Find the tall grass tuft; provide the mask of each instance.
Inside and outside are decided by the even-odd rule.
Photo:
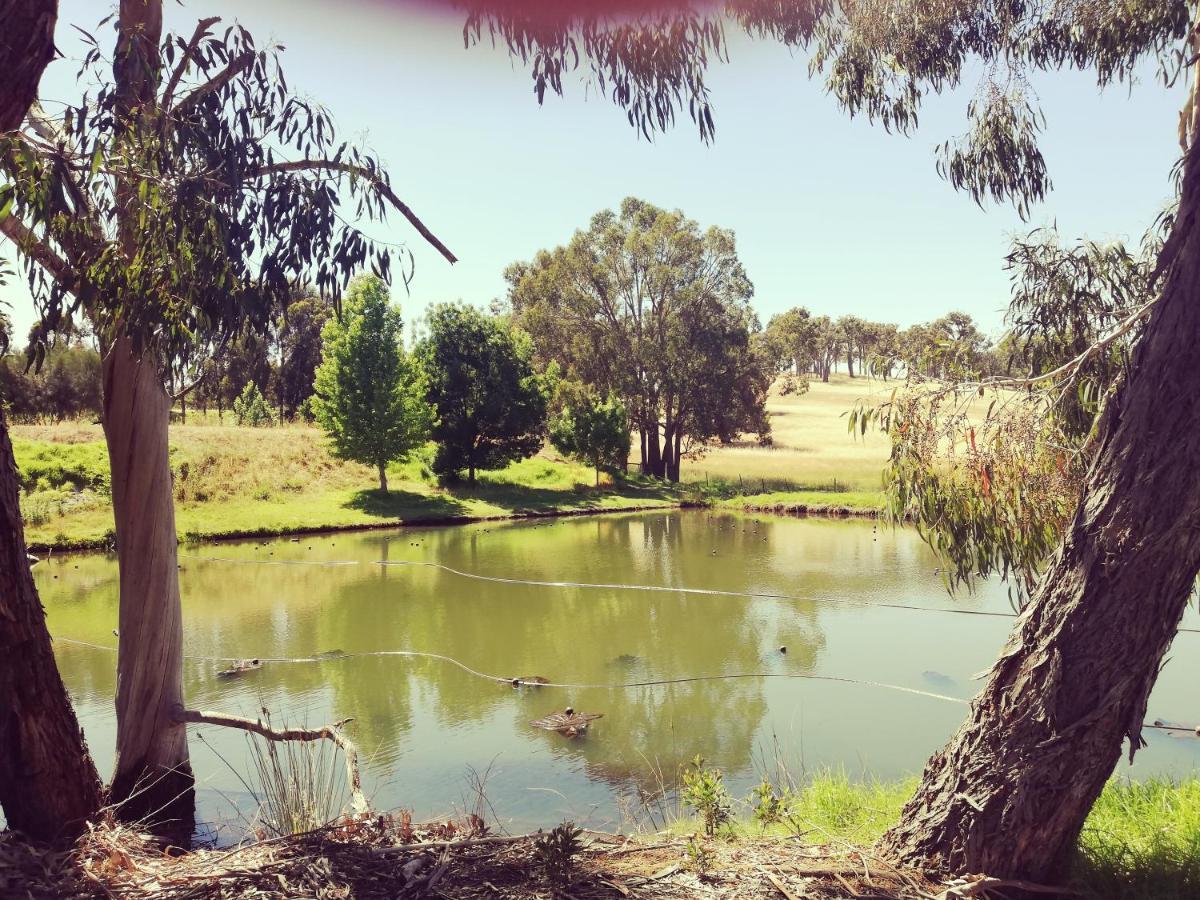
[[[1087,897],[1150,897],[1168,900],[1200,897],[1200,781],[1192,779],[1178,783],[1164,778],[1136,782],[1115,780],[1109,783],[1092,809],[1078,843],[1078,852],[1072,871],[1074,886]]]
[[[264,831],[275,837],[307,832],[333,822],[344,810],[347,796],[344,769],[337,755],[337,749],[327,741],[271,741],[247,734],[249,754],[254,768],[252,791],[259,805],[258,818]]]

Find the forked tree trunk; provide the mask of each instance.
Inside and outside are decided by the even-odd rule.
[[[1134,356],[1129,377],[1102,417],[1097,451],[1076,515],[963,726],[942,751],[933,756],[899,823],[880,841],[882,850],[907,863],[930,863],[947,870],[1047,882],[1060,874],[1090,809],[1119,760],[1124,740],[1137,749],[1149,694],[1182,615],[1200,565],[1200,269],[1200,170],[1193,150],[1186,171],[1179,215],[1167,252],[1175,252],[1174,264]]]
[[[0,403],[0,802],[9,828],[42,841],[74,838],[101,806],[100,782],[54,659],[49,632],[28,563],[20,513],[17,474],[3,409]]]
[[[152,351],[137,358],[127,337],[116,340],[103,361],[104,427],[109,453],[119,572],[119,640],[117,695],[117,754],[111,794],[126,819],[148,819],[168,831],[190,833],[193,820],[193,781],[184,726],[175,719],[182,707],[182,627],[171,472],[168,454],[170,399],[164,390]]]

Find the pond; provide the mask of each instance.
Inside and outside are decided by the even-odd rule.
[[[512,829],[551,825],[568,818],[603,830],[628,826],[644,795],[696,754],[722,769],[735,796],[745,796],[763,769],[781,758],[794,774],[839,769],[856,779],[912,775],[960,723],[979,674],[993,661],[1012,623],[1006,586],[985,581],[973,596],[948,596],[933,557],[914,532],[864,521],[795,519],[687,510],[351,533],[181,547],[186,662],[185,691],[190,706],[256,717],[265,706],[276,723],[317,725],[353,716],[348,732],[363,751],[365,788],[378,809],[409,808],[417,822],[457,813],[473,804],[470,772],[486,773],[486,794],[503,824]],[[44,562],[34,568],[63,674],[102,774],[111,771],[114,736],[115,648],[118,573],[113,557],[74,554]],[[202,726],[191,731],[200,818],[234,832],[253,814],[246,735]],[[1196,634],[1180,634],[1150,705],[1149,718],[1195,722]],[[1200,761],[1200,740],[1148,730],[1148,747],[1121,774],[1191,775]],[[531,728],[530,721],[566,707],[602,714],[583,738]],[[535,676],[583,687],[511,687],[433,657],[354,655],[400,650],[442,654],[478,672],[502,677]],[[271,661],[236,678],[220,678],[221,658],[310,658],[315,662]],[[727,676],[630,687],[622,684]]]

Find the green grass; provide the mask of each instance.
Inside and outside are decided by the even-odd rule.
[[[1200,778],[1181,781],[1157,779],[1139,782],[1115,779],[1108,784],[1088,817],[1069,876],[1069,885],[1083,896],[1103,900],[1134,897],[1179,900],[1200,896]],[[899,817],[902,808],[916,786],[916,779],[896,782],[853,781],[843,773],[823,773],[805,782],[798,791],[793,814],[806,843],[847,843],[864,847],[874,843]],[[747,803],[725,835],[734,840],[790,836],[795,832],[779,824],[764,829],[751,820]],[[694,833],[703,827],[696,818],[679,818],[667,830],[678,836]]]
[[[632,478],[593,487],[593,471],[548,451],[497,472],[481,472],[477,486],[439,487],[429,468],[429,452],[389,469],[389,494],[374,491],[375,475],[368,467],[333,459],[319,430],[303,425],[245,429],[191,412],[188,423],[171,425],[171,459],[175,480],[177,530],[183,538],[208,538],[371,526],[442,519],[662,506],[692,500],[738,507],[803,507],[809,512],[867,511],[879,506],[880,471],[887,454],[886,440],[874,433],[863,440],[848,435],[843,414],[861,396],[889,389],[892,385],[835,375],[829,384],[815,383],[805,395],[769,398],[776,445],[765,449],[750,443],[713,448],[697,460],[684,460],[681,487],[668,487]],[[78,422],[13,428],[14,446],[25,492],[22,501],[29,543],[34,546],[83,547],[106,544],[112,528],[106,451],[100,426]]]
[[[389,493],[378,492],[372,469],[330,457],[320,431],[303,425],[260,429],[198,424],[171,426],[171,464],[174,471],[177,532],[185,539],[281,534],[298,531],[378,526],[407,522],[675,505],[685,498],[680,490],[630,477],[594,488],[594,473],[586,467],[545,454],[481,476],[477,484],[439,487],[428,467],[428,451],[409,462],[389,467]],[[13,429],[14,449],[26,492],[21,499],[30,546],[85,547],[106,544],[113,527],[106,452],[99,426],[70,423],[56,426],[18,426]]]

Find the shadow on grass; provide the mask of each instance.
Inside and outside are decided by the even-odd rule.
[[[364,489],[354,493],[345,505],[370,515],[388,519],[428,519],[447,518],[469,514],[468,507],[452,496],[441,493],[423,494],[409,491],[391,490],[385,493],[377,489]]]
[[[600,487],[578,484],[571,487],[542,487],[481,479],[473,486],[464,482],[451,484],[441,489],[430,488],[429,493],[395,490],[384,493],[374,489],[357,491],[345,505],[373,516],[389,519],[422,520],[450,518],[481,514],[475,504],[486,504],[499,509],[501,513],[521,513],[601,509],[615,506],[664,503],[682,499],[681,491],[675,487],[651,480],[623,479],[614,484]]]

